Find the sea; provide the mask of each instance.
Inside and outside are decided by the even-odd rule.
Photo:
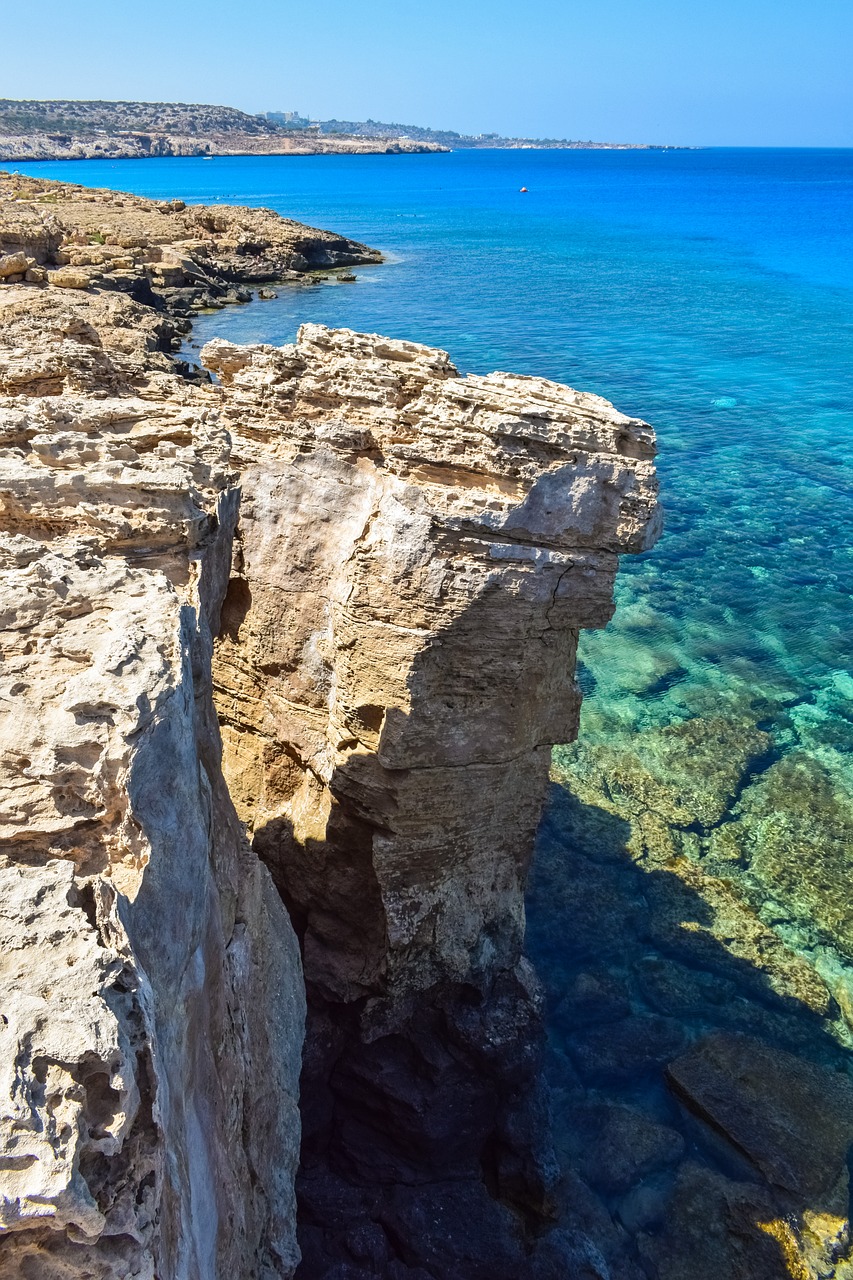
[[[212,336],[286,344],[306,320],[405,338],[445,348],[462,372],[502,370],[551,378],[603,396],[656,428],[665,534],[653,551],[622,562],[613,622],[581,639],[579,677],[585,695],[580,744],[555,749],[552,788],[534,862],[528,906],[528,945],[547,989],[554,1105],[572,1114],[578,1089],[598,1091],[678,1127],[662,1083],[663,1064],[684,1043],[717,1027],[770,1040],[797,1056],[826,1057],[850,1047],[853,996],[853,150],[715,149],[677,150],[474,150],[431,155],[197,158],[26,164],[27,173],[192,202],[260,205],[379,247],[386,263],[277,290],[277,298],[200,316],[190,340],[195,349]],[[652,1209],[614,1210],[641,1227]],[[566,1161],[575,1159],[569,1124],[561,1140]]]

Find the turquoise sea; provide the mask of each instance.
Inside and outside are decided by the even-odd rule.
[[[555,752],[553,797],[543,827],[529,907],[529,944],[550,991],[554,1096],[576,1119],[591,1086],[679,1127],[661,1089],[660,1066],[685,1038],[715,1025],[758,1033],[803,1056],[831,1056],[853,1025],[853,607],[853,151],[712,149],[675,151],[477,151],[428,156],[182,159],[25,165],[26,172],[161,197],[270,206],[284,214],[367,241],[387,254],[386,266],[358,269],[356,281],[280,287],[277,299],[200,317],[192,338],[287,342],[303,320],[379,332],[445,347],[463,371],[508,370],[552,378],[598,393],[657,428],[666,533],[652,553],[622,562],[616,618],[605,631],[583,637],[581,681],[586,693],[581,746]],[[666,1189],[640,1203],[604,1173],[580,1169],[629,1232],[647,1227]]]

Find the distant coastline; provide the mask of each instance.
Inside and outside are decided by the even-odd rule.
[[[656,144],[503,137],[496,134],[470,135],[418,126],[367,121],[309,121],[292,112],[271,112],[264,115],[251,115],[233,108],[202,104],[0,99],[0,161],[41,161],[71,159],[133,159],[176,156],[191,157],[257,155],[380,154],[389,155],[444,152],[459,149],[562,149],[651,150],[681,149]]]

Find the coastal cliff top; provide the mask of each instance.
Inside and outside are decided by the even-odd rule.
[[[331,136],[318,129],[296,129],[285,127],[262,115],[253,115],[231,107],[203,104],[53,100],[0,100],[0,159],[23,160],[253,154],[393,153],[443,151],[449,149],[436,140],[388,134],[378,136],[335,130]]]
[[[0,133],[46,132],[50,133],[73,132],[78,134],[149,130],[159,133],[223,133],[232,132],[273,136],[281,131],[280,127],[265,117],[220,105],[126,101],[29,100],[0,99]]]
[[[110,289],[121,291],[147,305],[181,315],[219,304],[233,283],[294,278],[314,268],[330,268],[382,261],[379,251],[328,231],[308,227],[262,207],[186,205],[182,200],[158,201],[106,189],[94,189],[0,171],[0,280],[8,284],[45,285],[75,290]],[[226,300],[248,301],[246,293]]]

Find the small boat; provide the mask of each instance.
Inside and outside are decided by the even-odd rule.
[[[528,192],[528,188],[524,186],[520,189],[520,193],[526,193]]]

